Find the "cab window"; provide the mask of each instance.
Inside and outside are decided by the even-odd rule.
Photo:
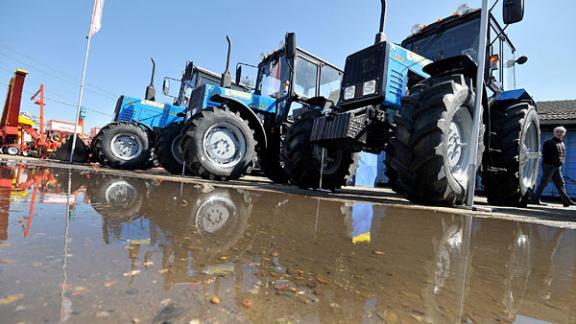
[[[299,56],[296,60],[294,87],[294,90],[296,94],[303,97],[310,98],[317,96],[318,67],[318,66],[310,61]]]
[[[328,65],[324,65],[321,69],[320,86],[320,96],[324,97],[334,102],[338,101],[340,94],[342,75],[340,71]]]

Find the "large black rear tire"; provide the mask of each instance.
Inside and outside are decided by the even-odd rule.
[[[398,123],[395,138],[391,143],[394,147],[395,156],[393,164],[398,172],[399,181],[409,200],[418,203],[432,205],[454,205],[463,203],[466,196],[466,190],[469,179],[468,164],[468,154],[473,118],[475,96],[472,79],[459,74],[429,78],[418,85],[404,101],[401,117],[397,119]],[[477,165],[479,168],[484,149],[483,139],[485,127],[481,125]]]
[[[186,127],[181,142],[185,162],[188,169],[203,178],[211,180],[235,180],[249,173],[256,163],[257,158],[256,149],[257,143],[254,130],[251,129],[247,121],[243,119],[239,113],[233,112],[227,108],[212,107],[201,111],[193,117]]]
[[[96,138],[95,146],[93,152],[98,153],[97,161],[104,166],[116,169],[124,169],[128,170],[141,169],[148,169],[153,166],[153,154],[152,150],[153,144],[153,136],[137,124],[125,122],[115,122],[109,124],[102,128]]]
[[[160,131],[158,138],[156,142],[155,151],[156,157],[160,165],[169,172],[173,174],[179,175],[183,172],[184,157],[181,149],[180,142],[182,135],[182,131],[185,123],[181,122],[171,124]]]
[[[286,159],[286,167],[292,183],[304,189],[315,189],[320,187],[320,177],[322,165],[322,147],[318,145],[313,145],[310,141],[310,137],[315,119],[322,116],[321,112],[314,110],[302,114],[298,118],[288,132],[283,146],[284,156]],[[340,150],[326,148],[324,152],[324,171],[322,174],[322,189],[334,190],[346,185],[354,176],[359,156],[350,150]]]
[[[504,107],[492,107],[491,112],[491,131],[489,135],[490,149],[484,161],[484,167],[483,178],[484,190],[490,204],[501,206],[525,207],[534,192],[538,176],[538,163],[540,148],[540,129],[538,116],[535,106],[525,102],[520,102]]]

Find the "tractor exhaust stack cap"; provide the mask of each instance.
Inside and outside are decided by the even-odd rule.
[[[230,65],[231,53],[232,43],[230,38],[227,34],[226,39],[228,43],[228,47],[227,56],[226,67],[221,79],[221,86],[225,88],[231,88],[232,82],[230,73],[229,69]]]
[[[386,0],[381,0],[381,4],[382,4],[381,10],[380,25],[379,32],[376,36],[376,38],[375,43],[378,44],[386,41],[388,39],[387,38],[384,31],[385,31],[386,18],[387,2]]]
[[[154,86],[154,82],[155,74],[156,64],[153,58],[151,58],[152,66],[152,73],[151,75],[150,84],[147,86],[145,96],[145,100],[154,101],[155,101],[155,96],[156,92]]]

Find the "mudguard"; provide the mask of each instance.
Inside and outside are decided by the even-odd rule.
[[[239,112],[243,118],[247,120],[250,126],[255,132],[256,138],[259,144],[263,149],[267,149],[267,135],[263,126],[255,112],[245,104],[239,101],[234,98],[224,95],[220,94],[216,94],[210,97],[210,101],[219,103],[226,106],[233,111]]]
[[[423,71],[431,76],[437,76],[443,74],[462,73],[467,76],[472,77],[476,77],[478,65],[470,56],[466,55],[459,55],[461,56],[456,56],[434,62],[424,67]]]

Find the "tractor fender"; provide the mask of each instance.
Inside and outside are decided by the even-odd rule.
[[[524,89],[516,89],[514,90],[504,91],[497,95],[495,99],[494,98],[494,103],[505,102],[526,102],[531,104],[536,107],[536,103],[530,94]]]
[[[456,56],[434,62],[427,65],[423,68],[423,71],[431,76],[437,76],[442,74],[453,73],[461,73],[466,76],[475,78],[477,73],[477,64],[470,56],[466,55],[459,55],[461,56]]]
[[[248,121],[249,125],[255,132],[256,139],[258,143],[262,149],[266,149],[268,145],[267,136],[266,132],[263,126],[255,112],[245,104],[239,101],[234,98],[224,95],[216,94],[210,97],[210,101],[222,104],[231,110],[240,113],[241,117]]]

